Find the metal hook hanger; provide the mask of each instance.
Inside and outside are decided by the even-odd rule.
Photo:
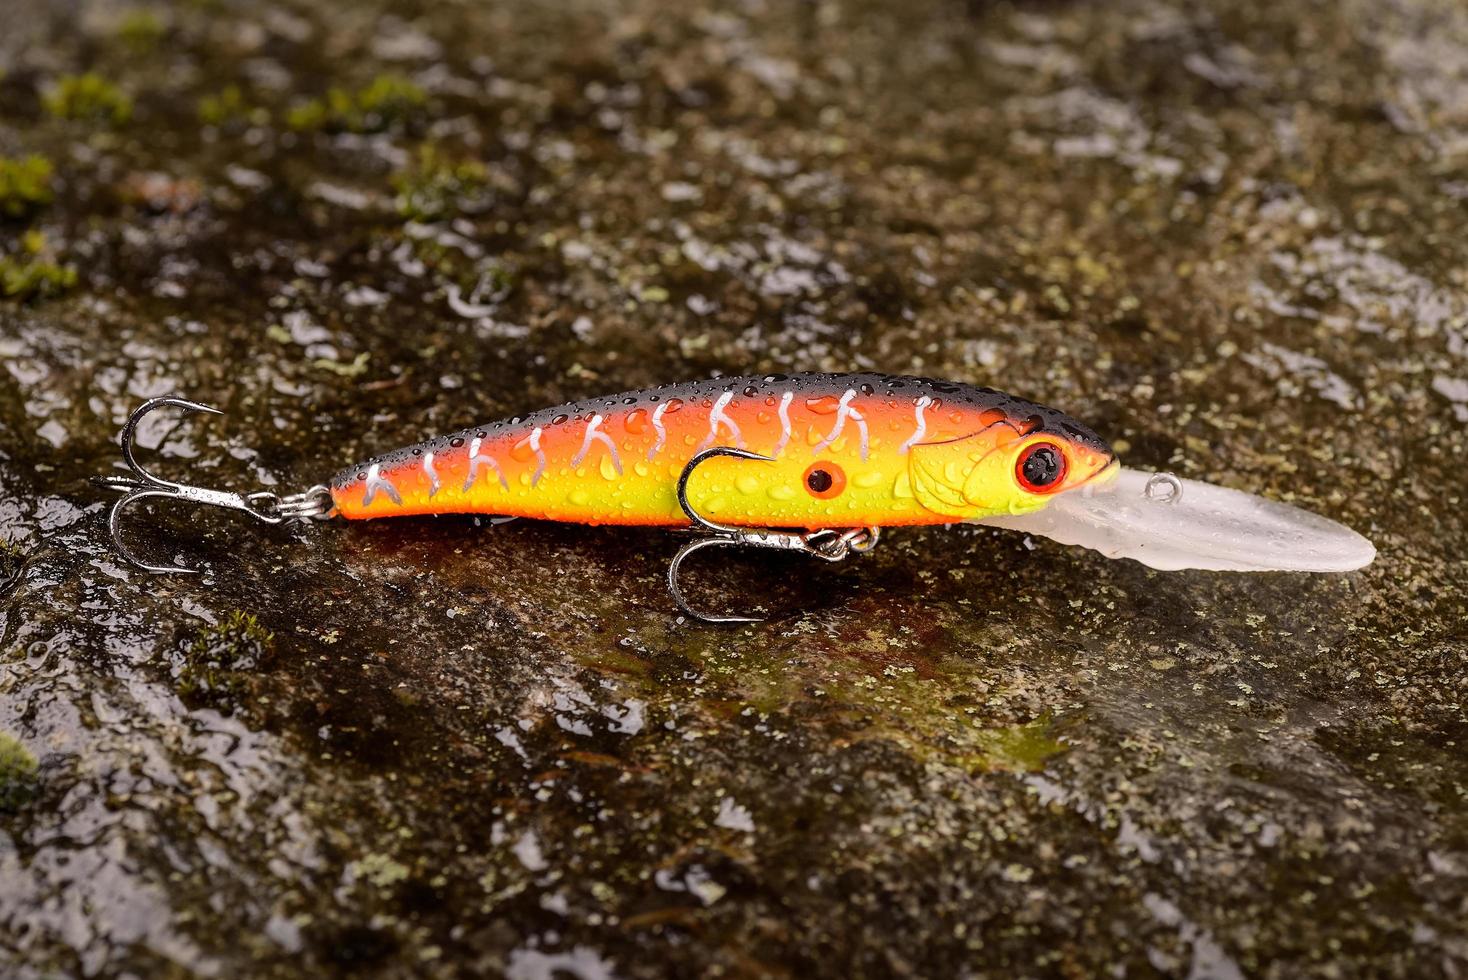
[[[876,526],[846,529],[827,529],[805,532],[786,531],[769,528],[741,528],[716,523],[701,515],[688,500],[687,487],[694,470],[701,464],[717,455],[741,459],[774,462],[773,457],[731,447],[717,446],[694,454],[684,467],[678,480],[676,492],[678,503],[693,525],[690,530],[705,530],[709,535],[683,545],[669,564],[667,582],[672,597],[680,610],[694,619],[709,623],[750,623],[763,621],[763,617],[709,614],[698,610],[689,604],[679,586],[678,577],[683,560],[700,549],[718,546],[739,546],[795,551],[833,562],[871,550],[877,543],[880,532]]]
[[[259,521],[271,525],[294,519],[326,519],[334,513],[334,505],[328,488],[318,485],[298,494],[283,496],[267,491],[243,494],[169,481],[154,475],[135,458],[136,427],[146,415],[161,408],[172,407],[183,409],[185,413],[223,414],[220,410],[173,395],[150,398],[131,413],[120,432],[119,441],[124,462],[136,477],[120,476],[94,477],[92,482],[99,487],[124,494],[109,511],[108,528],[116,549],[130,563],[148,572],[192,574],[198,570],[175,565],[154,565],[137,558],[123,543],[120,526],[122,512],[131,504],[150,497],[173,499],[244,512]]]

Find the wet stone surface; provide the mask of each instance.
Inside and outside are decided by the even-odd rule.
[[[1026,3],[462,4],[194,0],[173,5],[3,0],[0,9],[0,436],[0,973],[7,975],[420,975],[1463,976],[1468,970],[1468,736],[1463,703],[1468,614],[1468,9],[1455,2]],[[161,470],[228,487],[294,489],[398,444],[565,400],[708,374],[800,370],[902,371],[990,384],[1064,408],[1118,444],[1128,461],[1295,501],[1368,533],[1382,557],[1351,576],[1168,574],[989,529],[906,531],[842,568],[766,556],[698,566],[705,601],[774,612],[769,625],[722,631],[677,622],[660,578],[676,542],[664,533],[447,518],[269,530],[224,513],[159,507],[129,531],[140,553],[201,564],[199,577],[154,577],[123,567],[101,530],[106,502],[85,481],[116,466],[116,429],[142,398],[176,390],[225,409],[224,418],[151,418],[140,435]]]

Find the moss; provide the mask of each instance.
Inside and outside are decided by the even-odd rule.
[[[158,14],[152,10],[140,8],[125,12],[118,25],[118,38],[135,51],[145,52],[153,50],[166,33],[166,26]]]
[[[406,218],[418,221],[436,221],[462,214],[479,212],[487,208],[488,170],[482,163],[472,160],[452,160],[430,144],[420,148],[415,164],[393,175],[391,181],[396,194],[396,208]]]
[[[132,99],[115,85],[93,72],[80,75],[64,76],[44,95],[43,105],[50,114],[59,118],[82,121],[95,121],[114,124],[125,124],[131,117],[133,109]]]
[[[55,169],[49,160],[39,155],[31,155],[23,158],[0,158],[0,215],[13,218],[21,218],[50,203],[53,197],[50,183]]]
[[[27,556],[27,550],[19,544],[0,537],[0,595],[16,580],[23,570]]]
[[[979,734],[977,741],[981,748],[978,758],[983,761],[983,768],[1017,771],[1040,771],[1050,758],[1064,751],[1065,745],[1051,735],[1051,720],[1043,717],[1027,724],[988,730]]]
[[[29,231],[22,238],[22,254],[14,257],[0,256],[0,296],[23,301],[53,297],[62,294],[76,285],[78,277],[74,266],[56,264],[49,255],[44,236],[38,231]]]
[[[218,126],[247,118],[250,113],[240,88],[236,85],[228,85],[219,92],[201,97],[197,104],[197,114],[201,123],[212,126]]]
[[[174,675],[180,696],[200,698],[216,703],[227,702],[247,692],[251,675],[269,663],[273,653],[273,635],[252,615],[235,610],[219,623],[200,630],[185,643],[174,658]]]
[[[378,132],[413,119],[427,103],[427,94],[420,86],[403,76],[395,74],[384,74],[375,78],[366,86],[354,92],[339,88],[331,88],[324,98],[311,100],[294,107],[287,113],[286,123],[289,128],[299,131],[319,130],[363,133]]]
[[[0,812],[17,809],[33,796],[39,766],[36,757],[22,744],[10,735],[0,732]]]

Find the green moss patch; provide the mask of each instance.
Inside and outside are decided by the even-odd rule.
[[[39,155],[32,155],[21,158],[0,158],[0,217],[23,218],[51,202],[53,197],[50,183],[55,169],[49,160]]]
[[[289,128],[299,131],[329,131],[366,133],[382,131],[415,118],[427,103],[427,94],[422,88],[402,75],[386,74],[377,77],[366,86],[354,92],[339,88],[331,88],[323,98],[311,100],[296,106],[287,113],[286,123]]]
[[[268,664],[273,655],[274,636],[252,615],[235,610],[218,624],[204,628],[189,638],[174,657],[173,672],[180,695],[218,703],[231,701],[247,692],[253,676]]]
[[[467,213],[477,213],[488,208],[489,172],[482,163],[472,160],[453,160],[432,146],[420,148],[416,164],[393,175],[392,184],[396,194],[396,208],[406,218],[418,221],[436,221]]]
[[[35,791],[37,774],[39,767],[36,757],[21,743],[10,735],[0,732],[0,811],[17,809],[31,798]]]
[[[228,85],[219,92],[203,96],[198,100],[197,109],[199,119],[204,125],[219,126],[232,122],[246,119],[250,112],[240,88],[236,85]]]
[[[61,77],[42,99],[47,112],[56,117],[71,120],[100,122],[120,125],[129,121],[133,111],[133,99],[113,84],[94,73]]]
[[[74,267],[57,264],[49,255],[44,236],[38,231],[29,231],[22,238],[22,253],[16,256],[0,256],[0,297],[24,301],[54,297],[68,291],[76,285],[78,276]]]
[[[166,33],[166,25],[161,17],[152,10],[140,8],[126,12],[120,20],[117,31],[119,39],[130,48],[140,53],[145,53],[155,49]]]

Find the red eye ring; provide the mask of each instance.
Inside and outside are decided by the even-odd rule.
[[[1059,446],[1048,442],[1037,442],[1027,447],[1020,453],[1015,466],[1015,477],[1021,487],[1031,493],[1041,494],[1054,492],[1062,486],[1068,469],[1068,461],[1064,452]]]
[[[818,461],[808,468],[802,478],[802,482],[809,494],[819,499],[830,499],[836,497],[846,488],[846,477],[841,467],[834,462],[826,461]]]

